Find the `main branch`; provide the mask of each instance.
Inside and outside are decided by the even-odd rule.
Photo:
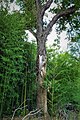
[[[43,23],[41,13],[41,0],[35,0],[36,2],[37,14],[37,34],[40,33],[42,33],[43,25]]]
[[[59,18],[64,17],[68,15],[72,14],[76,11],[75,6],[73,6],[55,15],[50,22],[47,27],[45,31],[44,30],[44,34],[46,37],[50,34],[49,33],[51,30],[53,26]]]

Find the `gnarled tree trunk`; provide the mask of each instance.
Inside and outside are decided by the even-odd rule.
[[[38,45],[37,50],[37,107],[42,109],[44,118],[44,120],[49,120],[49,116],[47,110],[47,90],[43,87],[44,79],[46,75],[46,64],[47,60],[46,51],[45,43],[44,39],[41,38],[40,41],[38,38],[37,47]]]

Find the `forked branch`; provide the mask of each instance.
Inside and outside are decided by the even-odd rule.
[[[51,30],[53,26],[59,18],[64,17],[68,15],[72,14],[76,11],[75,6],[73,6],[55,15],[50,22],[47,27],[45,31],[44,30],[44,35],[48,36],[48,35]]]
[[[27,105],[23,107],[21,107],[19,106],[18,108],[14,110],[13,115],[11,119],[12,120],[14,120],[15,113],[19,110],[21,110],[26,107],[27,107]]]
[[[49,8],[53,1],[54,0],[48,0],[46,4],[44,5],[43,6],[41,12],[41,16],[44,16],[45,11]]]

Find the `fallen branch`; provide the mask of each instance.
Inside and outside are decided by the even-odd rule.
[[[14,110],[11,120],[13,120],[16,112],[17,110],[21,110],[27,106],[27,105],[23,107],[20,106],[27,100],[25,100],[19,107]]]
[[[41,109],[38,110],[37,108],[36,110],[32,111],[23,118],[22,120],[25,120],[27,117],[35,115],[41,111]]]

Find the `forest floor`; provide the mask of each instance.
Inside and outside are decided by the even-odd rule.
[[[22,120],[23,117],[15,117],[14,120]],[[11,118],[7,117],[5,118],[2,119],[4,120],[11,120]],[[32,120],[37,120],[37,118],[32,118],[34,119],[29,119]],[[26,119],[25,118],[25,120],[26,120]]]
[[[22,117],[15,117],[14,120],[22,120]],[[4,117],[6,118],[3,118],[3,120],[10,120],[12,119],[8,117]]]
[[[19,117],[15,117],[14,120],[22,120],[23,118],[22,116],[19,116]],[[74,120],[75,116],[72,114],[70,116],[69,120]],[[35,118],[31,117],[30,119],[25,119],[25,120],[38,120],[38,118],[35,117]],[[5,117],[5,118],[3,118],[2,120],[11,120],[11,117]],[[75,120],[80,120],[80,111],[77,117]],[[59,119],[53,118],[53,120],[58,120]],[[1,120],[1,119],[0,119]],[[42,120],[42,119],[41,120]]]

